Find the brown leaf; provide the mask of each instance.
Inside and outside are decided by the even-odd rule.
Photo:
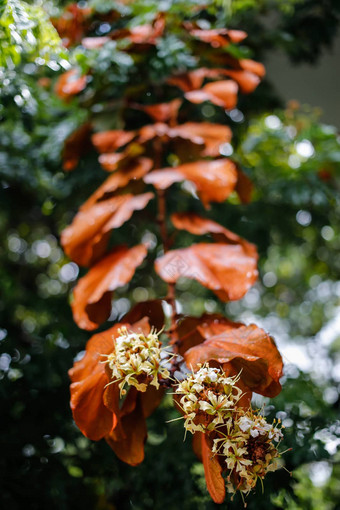
[[[92,137],[92,142],[98,152],[103,153],[113,152],[130,142],[135,136],[135,131],[113,130],[96,133]]]
[[[171,221],[177,229],[185,230],[195,235],[213,234],[212,235],[215,241],[220,243],[237,244],[241,245],[246,253],[257,261],[258,255],[255,245],[251,243],[214,221],[203,217],[195,213],[174,213],[171,217]]]
[[[97,202],[109,197],[120,188],[124,188],[131,181],[139,180],[152,168],[153,162],[151,159],[142,157],[130,162],[128,166],[120,169],[112,174],[104,182],[89,198],[82,206],[80,210],[84,210],[93,206]]]
[[[144,459],[144,445],[147,435],[147,429],[142,407],[140,393],[137,396],[135,409],[130,413],[122,417],[121,422],[122,428],[124,432],[124,436],[118,433],[114,430],[105,437],[106,441],[120,459],[121,460],[133,466],[140,464]]]
[[[202,434],[201,439],[201,445],[202,457],[204,468],[206,482],[208,490],[212,498],[215,503],[219,504],[223,503],[226,494],[225,487],[225,483],[222,474],[222,468],[219,462],[217,454],[213,454],[211,450],[212,446],[211,442],[208,437],[204,434]]]
[[[158,189],[166,189],[176,182],[180,182],[186,179],[194,183],[202,201],[207,206],[211,201],[222,202],[230,195],[236,185],[237,173],[235,164],[230,160],[225,158],[212,161],[199,161],[192,163],[188,163],[172,168],[164,168],[159,170],[155,170],[148,174],[144,179],[145,183],[152,184]]]
[[[238,168],[237,167],[237,172],[238,176],[237,183],[235,189],[242,203],[247,204],[251,202],[253,190],[253,184],[252,182],[247,175]]]
[[[273,397],[279,394],[281,390],[281,386],[279,380],[282,375],[283,361],[273,339],[262,329],[253,324],[248,326],[239,326],[233,330],[229,328],[224,332],[214,336],[210,337],[202,343],[193,347],[186,352],[184,356],[186,362],[188,366],[196,367],[199,364],[214,361],[222,365],[226,371],[229,367],[233,374],[241,372],[241,380],[250,390],[265,396]]]
[[[113,339],[122,324],[118,324],[107,330],[95,335],[87,342],[85,356],[79,361],[75,362],[74,366],[68,371],[72,382],[70,389],[71,395],[71,407],[74,420],[84,435],[93,440],[99,440],[110,432],[117,420],[105,405],[103,399],[105,388],[109,380],[105,372],[105,365],[100,362],[105,359],[102,355],[109,354],[113,348]]]
[[[182,104],[182,100],[177,98],[169,102],[149,105],[133,104],[132,107],[136,109],[141,110],[145,112],[156,122],[169,122],[170,124],[176,121],[178,115],[178,111]]]
[[[205,145],[205,150],[202,155],[211,157],[218,156],[220,153],[219,149],[222,143],[226,143],[231,141],[232,135],[231,129],[227,126],[219,124],[214,124],[206,122],[194,123],[196,122],[187,122],[187,123],[176,126],[173,131],[177,134],[175,135],[189,140],[193,143],[200,145]]]
[[[195,90],[185,93],[186,99],[193,103],[198,104],[207,101],[209,101],[216,105],[229,110],[235,108],[237,101],[238,84],[232,80],[223,80],[214,82],[208,83],[199,90]]]
[[[125,435],[120,418],[135,409],[136,405],[137,392],[129,392],[124,402],[122,410],[120,410],[119,390],[118,383],[107,384],[112,378],[107,364],[103,363],[107,355],[111,353],[114,347],[114,342],[120,327],[125,326],[131,331],[149,333],[150,327],[147,318],[143,319],[133,324],[125,323],[120,323],[105,331],[92,336],[86,346],[86,351],[84,357],[75,363],[69,373],[72,383],[70,388],[71,394],[71,407],[74,419],[83,434],[93,440],[99,440],[115,429],[115,435]],[[146,416],[160,401],[160,396],[151,392],[145,399],[143,407]],[[127,410],[126,402],[129,400],[131,404]]]
[[[77,69],[71,69],[65,73],[60,76],[56,83],[55,87],[55,91],[57,95],[61,98],[65,100],[69,100],[72,96],[77,94],[84,90],[86,86],[87,79],[86,75],[81,75]]]
[[[81,157],[87,153],[91,148],[91,140],[90,135],[92,128],[91,123],[85,123],[72,133],[66,140],[64,144],[62,159],[63,159],[63,169],[66,171],[70,171],[75,169]]]
[[[80,279],[74,289],[72,307],[74,320],[80,328],[91,330],[96,328],[109,317],[111,309],[111,295],[114,290],[130,281],[133,276],[136,269],[142,262],[147,254],[147,250],[145,246],[141,244],[130,249],[124,246],[116,247],[111,253],[94,265],[84,277]]]
[[[226,46],[230,44],[230,42],[235,43],[240,42],[247,37],[247,33],[243,31],[237,30],[228,30],[223,28],[221,29],[210,29],[206,30],[202,29],[194,29],[190,30],[190,34],[194,37],[204,42],[211,44],[212,47],[217,48]]]
[[[242,70],[227,70],[229,71],[224,71],[224,75],[228,76],[234,80],[239,85],[240,89],[244,94],[248,94],[254,91],[260,82],[260,78],[255,74],[251,72]]]
[[[155,267],[157,272],[163,280],[169,283],[176,283],[179,278],[183,277],[195,280],[211,290],[223,301],[236,300],[241,299],[244,295],[254,283],[257,277],[256,263],[257,259],[253,254],[248,254],[241,244],[230,245],[219,243],[207,244],[203,243],[199,243],[183,249],[172,250],[168,252],[163,256],[155,261]]]
[[[249,59],[242,59],[239,61],[239,65],[243,70],[248,71],[255,74],[261,78],[263,78],[264,77],[266,73],[265,68],[263,64]]]
[[[151,192],[135,196],[131,194],[120,195],[107,200],[96,203],[92,206],[78,212],[71,225],[66,228],[62,233],[61,238],[61,243],[66,254],[79,265],[86,266],[90,265],[104,254],[107,246],[108,238],[110,231],[117,228],[130,219],[134,211],[144,209],[148,203],[154,196]]]
[[[162,36],[165,26],[165,17],[164,13],[158,13],[158,14],[152,24],[147,24],[134,27],[130,28],[130,40],[135,44],[151,44],[153,45],[157,43],[158,38]]]
[[[241,323],[235,323],[218,314],[205,314],[200,317],[184,317],[177,326],[177,332],[180,340],[179,349],[179,354],[182,355],[191,348],[202,343],[210,337],[226,331],[229,329],[234,329],[244,325]]]
[[[163,327],[165,322],[165,318],[163,309],[162,304],[162,300],[158,300],[146,301],[138,303],[125,315],[122,320],[132,323],[139,321],[142,317],[148,317],[150,325],[155,327],[157,330],[161,330]]]

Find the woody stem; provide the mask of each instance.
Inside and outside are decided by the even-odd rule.
[[[157,190],[158,204],[158,215],[157,220],[159,225],[160,231],[164,252],[165,254],[169,249],[169,241],[166,223],[166,198],[164,190]],[[166,301],[170,304],[171,308],[171,317],[170,334],[172,338],[172,342],[175,346],[178,342],[178,338],[176,328],[176,314],[175,291],[175,283],[168,283],[168,292],[166,297]]]

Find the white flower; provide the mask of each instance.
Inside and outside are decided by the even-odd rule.
[[[240,429],[244,432],[248,431],[254,424],[254,422],[246,416],[242,416],[239,420],[238,422],[239,426]]]

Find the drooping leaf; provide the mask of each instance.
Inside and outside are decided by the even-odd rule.
[[[117,332],[121,324],[117,324],[111,328],[95,335],[87,342],[85,355],[81,360],[77,361],[69,371],[69,375],[72,382],[70,387],[71,397],[71,407],[74,419],[77,425],[86,436],[93,440],[98,440],[102,438],[111,431],[115,420],[111,411],[105,405],[103,399],[105,388],[109,380],[105,372],[105,365],[101,362],[105,360],[105,356],[111,352],[114,344],[113,339]]]
[[[247,37],[247,33],[243,31],[239,30],[228,30],[223,28],[221,29],[191,29],[190,34],[194,37],[206,43],[210,43],[212,47],[217,48],[226,46],[231,43],[237,43],[242,41]]]
[[[57,95],[61,98],[65,100],[69,100],[72,96],[76,95],[85,89],[87,81],[86,75],[81,75],[78,69],[71,69],[65,73],[60,76],[55,86],[55,91]]]
[[[94,146],[98,152],[103,153],[113,152],[130,142],[135,136],[135,131],[113,130],[95,133],[92,137],[92,142]]]
[[[66,171],[71,171],[75,169],[81,157],[87,153],[91,148],[91,142],[90,135],[92,128],[91,123],[86,123],[81,126],[68,137],[65,142],[62,156],[63,162],[63,169]]]
[[[122,417],[121,423],[124,434],[118,433],[114,430],[105,437],[106,441],[116,454],[122,461],[134,466],[140,464],[144,459],[144,445],[147,435],[147,431],[145,419],[143,412],[140,393],[138,393],[134,410],[130,413]]]
[[[281,390],[281,386],[279,380],[282,375],[283,361],[273,339],[262,329],[253,324],[248,326],[238,326],[231,330],[228,324],[225,332],[210,337],[203,342],[189,349],[184,355],[187,365],[195,367],[199,364],[213,361],[223,365],[224,370],[230,374],[241,373],[241,377],[242,381],[250,390],[265,396],[273,397],[279,394]]]
[[[199,90],[193,90],[185,93],[186,99],[193,103],[198,104],[207,101],[209,101],[216,105],[227,109],[231,109],[235,108],[237,101],[238,86],[236,82],[232,80],[220,80],[222,81],[211,82],[206,84]]]
[[[226,493],[225,487],[225,483],[222,474],[222,468],[219,462],[217,454],[213,454],[211,450],[212,445],[210,440],[205,434],[201,434],[201,450],[207,488],[212,498],[215,503],[220,504],[224,501]]]
[[[166,189],[176,182],[180,182],[186,179],[194,183],[202,201],[207,206],[211,201],[222,202],[228,197],[235,187],[237,179],[237,173],[235,164],[230,160],[225,158],[212,161],[199,161],[192,163],[188,163],[171,168],[165,168],[153,171],[144,178],[144,181],[149,184],[153,184],[158,189]]]
[[[92,206],[78,212],[71,225],[66,228],[62,233],[61,238],[61,243],[66,254],[79,265],[86,266],[90,265],[104,254],[107,246],[108,238],[110,231],[119,227],[129,219],[130,219],[134,211],[144,209],[153,196],[152,192],[134,196],[131,194],[121,195],[96,203]]]
[[[180,340],[179,349],[179,353],[182,355],[192,347],[202,343],[211,336],[214,336],[230,329],[234,329],[244,325],[241,323],[236,323],[218,314],[205,314],[200,317],[185,317],[179,320],[177,327],[178,336]]]
[[[255,282],[258,274],[256,267],[256,259],[254,255],[248,254],[240,244],[230,245],[219,243],[205,244],[207,243],[199,243],[187,248],[174,250],[169,251],[155,262],[155,267],[157,272],[163,280],[169,283],[176,283],[179,278],[183,277],[196,280],[204,286],[211,290],[223,301],[236,300],[241,299],[244,295]]]
[[[130,249],[125,246],[120,246],[116,248],[109,254],[92,267],[84,277],[80,279],[74,289],[72,306],[73,316],[75,321],[80,328],[91,330],[96,328],[109,317],[111,309],[111,296],[113,291],[129,282],[133,276],[136,269],[142,262],[147,254],[147,250],[145,246],[141,244]]]
[[[246,254],[252,257],[257,261],[258,255],[255,245],[251,243],[214,221],[203,217],[194,213],[174,213],[171,217],[172,222],[176,228],[185,230],[195,235],[211,234],[216,242],[240,245],[242,246]]]
[[[152,167],[153,163],[151,159],[142,157],[129,162],[127,166],[120,169],[108,177],[104,182],[89,198],[81,207],[81,211],[91,207],[96,203],[113,195],[118,189],[123,188],[131,181],[135,181],[141,179]]]
[[[132,323],[139,321],[142,317],[148,317],[150,325],[155,327],[157,330],[161,330],[164,326],[165,318],[161,299],[156,299],[158,300],[146,301],[138,303],[125,315],[124,314],[123,320]]]
[[[177,98],[173,100],[166,103],[162,103],[149,105],[133,104],[132,107],[136,109],[141,110],[145,112],[156,122],[168,122],[171,124],[177,121],[178,111],[182,104],[182,100]]]

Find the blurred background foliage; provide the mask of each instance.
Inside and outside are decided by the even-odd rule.
[[[63,173],[61,157],[65,139],[90,116],[104,130],[107,117],[100,107],[105,101],[105,86],[125,87],[135,72],[134,65],[114,42],[109,50],[86,50],[78,45],[65,51],[47,17],[57,18],[66,2],[47,3],[43,4],[10,0],[0,2],[0,181],[0,290],[0,393],[2,413],[1,500],[5,509],[154,509],[214,509],[205,487],[203,468],[191,452],[190,437],[183,443],[183,428],[181,422],[165,423],[176,415],[169,398],[150,419],[145,463],[135,468],[121,464],[104,442],[89,442],[74,425],[70,414],[67,371],[81,351],[90,335],[76,328],[67,298],[80,269],[65,257],[59,245],[59,235],[79,206],[105,177],[93,151],[83,158],[73,173]],[[242,206],[235,197],[226,204],[214,205],[209,216],[257,244],[260,254],[260,280],[242,300],[222,306],[211,293],[190,280],[180,281],[178,308],[184,313],[222,312],[234,319],[260,324],[275,337],[286,362],[283,391],[275,400],[255,398],[255,405],[262,406],[271,418],[280,417],[286,427],[284,447],[293,449],[283,457],[292,476],[282,470],[267,476],[264,495],[260,489],[248,498],[248,508],[332,510],[339,507],[340,445],[340,330],[339,311],[340,289],[340,195],[339,191],[340,143],[336,128],[319,123],[317,109],[292,103],[286,107],[270,83],[265,80],[254,94],[241,100],[237,109],[225,113],[212,106],[202,108],[202,116],[208,120],[227,123],[234,130],[233,144],[225,144],[220,151],[236,160],[255,184],[253,202]],[[250,34],[240,52],[259,60],[279,46],[296,62],[315,62],[334,38],[339,19],[338,1],[291,0],[287,3],[273,0],[206,1],[209,16],[217,15],[217,26],[245,29]],[[148,70],[152,81],[178,68],[194,66],[192,52],[174,33],[161,41]],[[165,10],[176,16],[188,16],[197,2],[189,0],[140,0],[120,6],[135,24],[146,23],[154,12]],[[76,62],[84,72],[91,66],[93,79],[84,96],[65,103],[56,97],[53,86],[58,76]],[[129,286],[117,292],[110,320],[117,320],[132,303],[159,295],[158,282],[140,272]],[[119,4],[111,0],[80,2],[81,7],[89,5],[104,13]],[[121,228],[116,237],[137,236],[138,224]],[[95,28],[97,36],[105,34],[105,22]],[[227,508],[241,508],[241,500],[237,497]],[[153,236],[156,231],[151,222],[143,227]],[[185,233],[183,245],[191,243],[191,236]],[[190,200],[182,194],[181,209]]]

